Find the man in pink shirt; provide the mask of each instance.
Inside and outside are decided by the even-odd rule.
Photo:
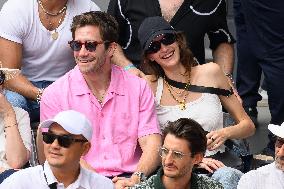
[[[128,73],[124,70],[110,63],[111,58],[115,50],[118,37],[118,26],[114,18],[103,12],[89,12],[74,17],[71,28],[73,40],[69,42],[70,46],[73,50],[77,66],[47,88],[46,88],[42,97],[40,110],[41,116],[41,121],[51,118],[59,112],[64,110],[73,109],[86,115],[92,123],[93,129],[92,146],[88,154],[81,159],[82,165],[99,173],[109,177],[115,177],[113,180],[118,188],[127,186],[131,186],[143,180],[144,176],[148,176],[156,169],[159,164],[158,148],[161,144],[161,137],[155,110],[153,95],[145,80]],[[123,178],[128,174],[130,178]]]

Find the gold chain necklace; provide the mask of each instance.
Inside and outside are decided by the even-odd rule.
[[[175,97],[170,88],[170,86],[168,82],[164,79],[164,81],[167,86],[167,88],[169,92],[175,101],[179,103],[179,107],[181,110],[185,110],[186,108],[186,101],[185,101],[188,95],[188,93],[186,93],[182,101],[181,101]],[[184,90],[186,90],[185,88]]]
[[[63,8],[56,13],[52,13],[46,10],[43,5],[41,0],[38,0],[38,3],[44,12],[46,14],[50,16],[57,16],[64,12],[67,8],[67,7],[66,3]]]
[[[58,31],[57,30],[57,29],[60,25],[62,22],[64,15],[64,14],[66,10],[66,8],[64,12],[63,12],[61,17],[59,21],[58,22],[58,23],[53,32],[51,31],[51,36],[53,40],[57,40],[59,35]],[[49,23],[50,29],[51,30],[52,30],[53,26],[50,19],[48,15],[46,13],[46,17]]]

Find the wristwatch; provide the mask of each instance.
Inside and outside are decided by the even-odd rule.
[[[147,178],[146,177],[144,173],[142,172],[136,171],[138,172],[134,172],[133,175],[135,175],[139,177],[140,182],[142,182],[146,181]]]

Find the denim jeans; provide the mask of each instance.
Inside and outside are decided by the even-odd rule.
[[[33,122],[39,122],[40,116],[40,112],[39,105],[36,101],[28,99],[21,95],[15,92],[9,90],[5,90],[4,94],[8,101],[15,107],[19,107],[27,111],[29,114],[32,123]],[[39,88],[45,88],[49,86],[52,82],[53,81],[39,81],[37,82],[32,82],[34,86],[35,86]]]

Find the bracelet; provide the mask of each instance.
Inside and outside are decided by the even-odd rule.
[[[232,84],[234,84],[233,75],[230,73],[226,73],[225,76],[229,78],[231,80]]]
[[[17,126],[17,123],[13,124],[15,125],[9,125],[4,127],[4,129],[11,128],[9,127]]]
[[[40,103],[43,92],[44,89],[43,88],[39,88],[38,91],[37,95],[36,96],[36,100],[39,105]]]
[[[132,68],[137,68],[132,64],[130,64],[126,66],[122,69],[124,69],[126,71]]]

